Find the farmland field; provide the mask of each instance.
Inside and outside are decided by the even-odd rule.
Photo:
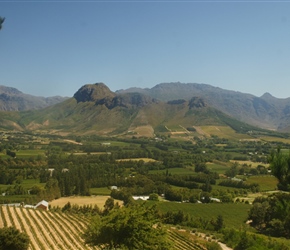
[[[14,227],[28,235],[30,240],[29,250],[52,250],[56,249],[67,250],[80,250],[101,249],[99,248],[86,245],[82,236],[86,229],[89,222],[88,218],[74,214],[61,213],[16,207],[8,206],[0,206],[0,228],[5,227]],[[200,237],[191,235],[192,239],[183,235],[184,231],[178,231],[174,229],[168,228],[169,238],[173,245],[173,249],[178,249],[182,250],[191,249],[205,249],[204,245],[209,243]]]
[[[71,205],[75,204],[80,206],[83,205],[92,205],[92,206],[96,205],[101,209],[102,209],[107,199],[111,197],[109,196],[72,196],[70,197],[64,197],[57,199],[54,200],[50,202],[50,206],[53,207],[57,207],[57,206],[61,208],[70,201]],[[118,200],[116,200],[114,201],[118,202],[120,206],[123,202]]]
[[[238,164],[242,165],[246,164],[244,165],[250,166],[254,168],[255,168],[259,165],[262,165],[266,167],[269,167],[269,164],[267,164],[259,162],[246,161],[240,160],[231,160],[232,164],[233,163],[237,162]]]
[[[247,177],[246,183],[252,184],[250,183],[258,183],[260,187],[260,190],[261,192],[266,191],[272,191],[277,189],[278,180],[274,176],[267,175],[263,176],[252,176],[248,178]]]
[[[109,196],[111,193],[111,189],[110,189],[107,187],[102,187],[98,188],[90,188],[90,193],[93,195],[102,195]]]
[[[223,138],[235,140],[244,139],[251,139],[253,138],[248,135],[244,134],[240,134],[236,133],[233,129],[227,126],[202,126],[198,128],[204,132],[202,133],[204,133],[208,135],[213,135]]]
[[[211,171],[216,172],[220,174],[224,174],[230,167],[224,164],[221,164],[213,162],[214,163],[208,163],[206,164],[207,168]]]
[[[73,216],[62,213],[56,213],[31,209],[27,209],[18,207],[0,206],[1,212],[1,220],[0,227],[6,226],[8,227],[13,226],[22,232],[24,232],[30,237],[30,244],[29,249],[35,250],[42,249],[40,250],[51,249],[81,249],[98,249],[98,248],[85,245],[84,240],[80,237],[86,228],[88,220],[75,215]]]
[[[251,207],[250,205],[241,203],[229,203],[219,204],[215,203],[203,204],[181,203],[173,202],[160,202],[156,204],[160,210],[164,212],[170,211],[175,212],[180,210],[188,214],[194,218],[201,217],[209,220],[214,218],[215,219],[218,215],[222,215],[224,220],[227,227],[239,228],[247,225],[245,223],[247,219],[248,213]]]

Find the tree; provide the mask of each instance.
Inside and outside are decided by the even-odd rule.
[[[22,233],[17,229],[13,227],[5,227],[0,229],[0,250],[8,250],[6,249],[13,250],[24,250],[28,249],[29,243],[29,238],[27,234],[23,233]]]
[[[272,174],[277,178],[279,182],[278,185],[278,189],[286,191],[290,190],[290,154],[283,154],[280,147],[277,150],[272,152],[268,158],[268,162],[270,163],[270,167],[272,171]]]
[[[96,216],[91,222],[84,236],[87,243],[98,246],[104,249],[115,249],[117,248],[130,250],[137,249],[152,249],[156,250],[163,249],[165,250],[170,248],[170,245],[167,240],[165,231],[157,218],[157,211],[155,206],[147,207],[144,203],[140,204],[139,203],[118,209],[112,209],[105,217]]]
[[[2,27],[3,22],[4,24],[5,18],[0,17],[0,29],[1,31]]]
[[[265,223],[265,219],[267,211],[269,208],[269,203],[266,201],[262,202],[264,203],[256,202],[255,201],[250,211],[249,212],[249,219],[253,221],[252,222],[251,224],[255,227],[259,229],[261,229]]]
[[[104,209],[103,214],[105,214],[105,215],[109,213],[109,211],[110,211],[114,208],[115,204],[114,203],[114,199],[110,197],[110,198],[107,199],[104,205]]]
[[[224,226],[224,220],[222,215],[218,215],[214,225],[216,231],[220,231]]]
[[[153,193],[149,195],[149,200],[156,201],[160,200],[159,199],[159,198],[158,194],[154,193]]]

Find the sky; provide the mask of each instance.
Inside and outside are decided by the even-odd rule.
[[[278,98],[290,98],[290,1],[254,1],[248,0],[216,1],[188,1],[112,0],[101,1],[95,0],[86,1],[46,0],[26,1],[0,0],[0,16],[5,18],[0,34],[0,85],[13,87],[27,94],[46,97],[58,95],[71,97],[82,85],[103,82],[113,91],[132,87],[151,88],[160,83],[170,82],[193,83],[203,83],[222,88],[260,96],[267,92]]]

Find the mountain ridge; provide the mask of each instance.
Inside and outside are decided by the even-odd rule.
[[[68,97],[55,96],[51,97],[47,97],[35,96],[28,94],[26,94],[22,92],[15,88],[6,86],[0,85],[0,110],[5,111],[23,111],[41,109],[55,104],[63,101],[67,99]]]
[[[187,100],[193,96],[198,96],[204,99],[208,104],[237,119],[265,129],[278,130],[285,130],[290,122],[290,98],[277,98],[268,93],[266,93],[259,97],[249,94],[231,90],[227,90],[206,84],[173,82],[171,83],[164,83],[158,84],[152,88],[140,89],[139,88],[123,90],[118,90],[117,93],[126,93],[135,91],[145,94],[163,101],[178,99],[182,98]]]
[[[285,132],[290,131],[290,98],[278,99],[267,93],[259,97],[249,94],[223,89],[206,84],[163,83],[150,88],[133,88],[112,92],[105,83],[85,84],[71,97],[40,109],[34,109],[26,112],[2,114],[0,125],[7,127],[12,124],[19,130],[20,126],[22,130],[49,129],[66,133],[81,133],[88,134],[92,133],[111,134],[126,133],[126,131],[133,131],[138,127],[142,126],[151,131],[151,135],[168,125],[175,126],[191,127],[197,125],[220,125],[241,123],[241,127],[255,126],[264,129],[277,130]],[[9,98],[23,94],[15,89],[11,88]]]

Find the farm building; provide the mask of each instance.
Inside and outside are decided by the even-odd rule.
[[[49,205],[47,201],[43,200],[39,202],[39,204],[38,202],[34,208],[37,209],[48,210],[49,209]]]

